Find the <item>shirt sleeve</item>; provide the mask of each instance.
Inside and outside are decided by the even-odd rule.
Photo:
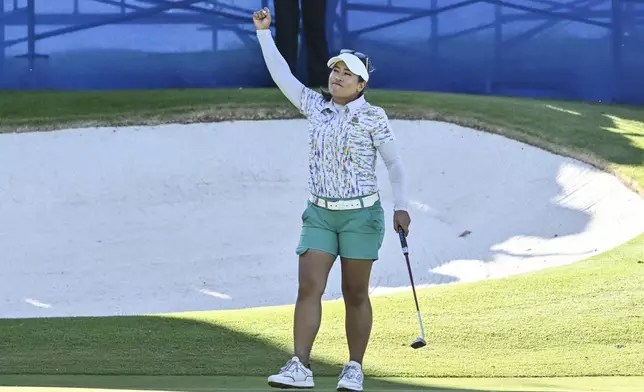
[[[409,203],[407,193],[407,184],[406,175],[403,164],[396,141],[391,141],[391,142],[384,144],[379,147],[379,152],[388,170],[390,184],[391,184],[394,201],[394,210],[401,210],[408,211]]]
[[[391,127],[388,117],[382,108],[378,108],[368,115],[373,119],[371,130],[371,136],[375,147],[378,148],[383,145],[391,142],[395,141],[395,136]]]
[[[372,130],[372,138],[374,143],[388,170],[394,201],[394,210],[402,210],[407,211],[409,207],[409,202],[407,194],[407,182],[405,170],[394,133],[390,125],[388,118],[382,109],[381,109],[376,117],[377,119]]]
[[[261,48],[266,65],[273,80],[278,87],[290,102],[296,107],[301,110],[302,102],[302,92],[306,87],[292,74],[286,61],[277,48],[273,39],[270,29],[263,29],[256,32]]]
[[[322,108],[326,103],[323,96],[319,93],[303,85],[301,93],[301,105],[299,108],[300,112],[308,118],[315,114],[315,113],[319,113]]]

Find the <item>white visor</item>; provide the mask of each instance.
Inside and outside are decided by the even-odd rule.
[[[327,64],[330,69],[338,62],[343,61],[351,72],[362,77],[367,82],[369,78],[369,74],[367,69],[362,61],[358,57],[353,54],[347,53],[343,53],[336,56],[332,57]]]

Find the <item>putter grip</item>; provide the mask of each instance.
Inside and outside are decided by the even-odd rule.
[[[401,242],[401,246],[406,253],[408,247],[407,245],[407,242],[404,234],[404,230],[405,229],[399,228],[398,232],[400,241]]]

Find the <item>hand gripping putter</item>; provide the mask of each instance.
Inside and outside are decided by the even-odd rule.
[[[411,268],[409,260],[407,243],[404,232],[405,229],[399,228],[399,236],[403,253],[406,259],[406,261],[415,302],[418,318],[421,332],[421,336],[416,339],[411,345],[412,348],[417,349],[426,346],[424,330],[418,302]]]

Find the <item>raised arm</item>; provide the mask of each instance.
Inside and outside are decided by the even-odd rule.
[[[257,30],[256,32],[261,48],[266,65],[273,80],[286,97],[296,108],[300,109],[303,84],[292,74],[288,65],[276,46],[269,28],[271,23],[271,16],[268,8],[264,8],[254,13],[253,18],[254,23]]]

